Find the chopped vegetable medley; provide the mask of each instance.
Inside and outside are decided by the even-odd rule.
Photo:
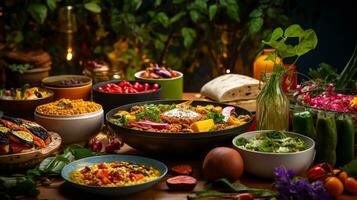
[[[156,169],[150,166],[141,165],[133,163],[121,161],[117,161],[110,163],[101,163],[74,170],[70,175],[71,180],[76,183],[84,185],[102,186],[111,187],[125,186],[134,185],[151,181],[160,177],[160,172]]]
[[[242,137],[237,140],[236,143],[239,147],[249,150],[257,151],[261,152],[282,153],[289,153],[302,151],[306,149],[307,149],[305,142],[301,139],[296,137],[292,137],[288,136],[285,132],[281,131],[270,131],[272,132],[268,132],[257,135],[256,136],[255,138],[251,139],[244,138]]]
[[[250,120],[250,115],[237,115],[233,106],[228,106],[224,108],[220,106],[208,105],[203,106],[201,105],[193,106],[190,101],[179,104],[148,104],[132,107],[127,111],[120,110],[112,116],[110,120],[111,122],[123,127],[154,132],[169,132],[173,133],[178,132],[201,132],[212,131],[236,127],[246,123]]]

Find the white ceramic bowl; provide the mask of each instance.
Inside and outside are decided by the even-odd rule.
[[[241,155],[244,161],[244,167],[246,171],[256,176],[266,178],[274,178],[274,170],[276,167],[283,166],[287,169],[293,170],[298,174],[305,172],[310,166],[313,162],[315,153],[315,142],[310,138],[296,133],[290,132],[285,132],[290,136],[301,138],[307,145],[307,149],[303,151],[291,153],[270,153],[254,151],[245,149],[236,145],[237,139],[243,137],[249,139],[253,138],[257,135],[263,133],[271,131],[272,130],[261,130],[257,131],[253,131],[242,134],[235,137],[232,142],[234,146],[238,151]]]
[[[56,132],[61,135],[63,144],[69,144],[73,143],[86,141],[99,132],[104,122],[104,113],[102,107],[99,111],[73,116],[64,116],[46,115],[35,112],[34,117],[35,115],[35,122],[45,127],[47,130]]]

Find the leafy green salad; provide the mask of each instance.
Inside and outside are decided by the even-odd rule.
[[[302,151],[306,149],[307,149],[305,142],[302,139],[295,137],[288,136],[285,132],[281,131],[270,131],[272,132],[268,132],[256,135],[255,138],[249,139],[241,137],[236,141],[236,145],[242,148],[249,150],[257,151],[261,152],[282,153],[289,153]]]

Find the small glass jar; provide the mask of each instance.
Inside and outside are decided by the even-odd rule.
[[[260,94],[258,95],[256,103],[256,130],[288,130],[289,126],[289,101],[282,89],[281,83],[282,79],[282,74],[278,73],[273,73],[268,75],[266,81]]]

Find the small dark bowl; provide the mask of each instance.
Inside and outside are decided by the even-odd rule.
[[[234,137],[242,133],[246,132],[252,121],[252,115],[250,112],[240,107],[234,106],[237,114],[242,115],[249,115],[251,118],[248,122],[240,126],[222,130],[197,133],[162,133],[136,130],[119,126],[113,123],[109,119],[119,110],[128,110],[135,105],[152,104],[176,104],[184,102],[186,100],[160,100],[158,101],[150,101],[130,104],[119,107],[112,110],[107,113],[106,118],[107,125],[118,135],[123,138],[124,142],[134,148],[148,153],[165,156],[166,155],[179,155],[188,156],[199,155],[217,146],[225,145],[229,145]],[[230,105],[221,103],[206,101],[193,101],[191,105],[211,105],[225,107]]]
[[[118,83],[122,81],[120,80],[110,80],[112,81],[107,81],[98,83],[94,85],[92,89],[93,95],[93,101],[102,105],[103,108],[105,113],[116,107],[132,103],[140,102],[145,101],[160,100],[162,90],[160,85],[159,89],[153,92],[138,93],[132,94],[107,93],[97,91],[97,87],[98,88],[108,83]],[[144,81],[128,81],[132,83],[138,82],[142,84],[147,82]],[[148,83],[151,85],[154,83]]]
[[[43,98],[28,100],[12,100],[0,99],[0,108],[4,113],[4,115],[29,119],[33,119],[34,117],[34,113],[37,106],[48,103],[53,101],[54,97],[54,95],[53,91],[44,88],[40,88],[41,91],[46,91],[49,95]]]

